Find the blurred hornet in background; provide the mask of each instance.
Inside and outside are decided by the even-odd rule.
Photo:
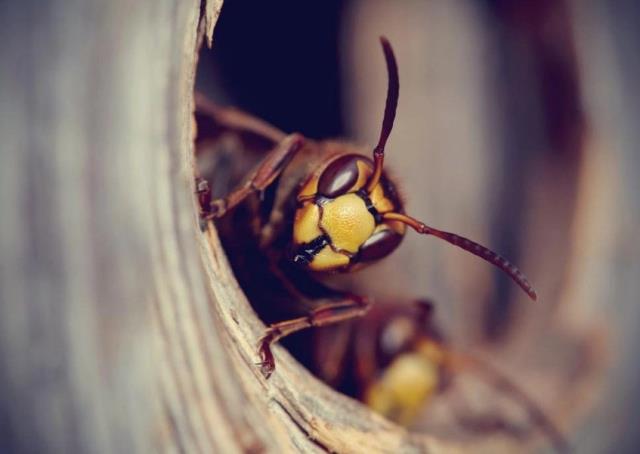
[[[522,273],[504,258],[469,239],[430,227],[406,214],[394,183],[383,170],[385,144],[392,130],[399,94],[399,77],[395,57],[388,40],[381,38],[389,78],[385,110],[379,140],[373,151],[373,159],[368,158],[369,151],[344,142],[308,140],[299,134],[285,134],[269,124],[237,110],[219,107],[196,95],[196,151],[198,163],[197,187],[204,229],[214,219],[237,279],[261,317],[269,326],[259,343],[262,373],[268,378],[276,367],[270,344],[295,332],[311,327],[327,325],[363,316],[372,304],[369,298],[330,288],[322,282],[328,274],[355,271],[384,258],[399,246],[408,226],[421,234],[432,235],[473,253],[504,271],[535,301],[536,293]]]
[[[568,444],[560,432],[537,405],[512,381],[487,362],[471,355],[454,350],[434,321],[434,307],[429,300],[419,300],[410,304],[378,303],[363,317],[340,324],[315,330],[311,341],[305,345],[313,345],[313,355],[302,360],[318,377],[337,390],[360,400],[376,412],[403,426],[412,427],[434,397],[453,387],[457,373],[467,373],[487,384],[499,395],[510,399],[526,412],[525,426],[538,428],[547,438],[558,452],[569,452]],[[489,416],[486,411],[478,418],[461,417],[458,422],[471,431],[501,431],[514,436],[526,435],[527,429],[510,423],[499,416]]]

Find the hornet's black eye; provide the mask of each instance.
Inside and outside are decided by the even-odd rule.
[[[334,161],[325,169],[320,178],[318,184],[318,193],[329,198],[335,198],[352,190],[354,186],[360,177],[360,173],[364,167],[362,163],[366,163],[366,159],[357,155],[347,155],[339,158]],[[360,160],[360,166],[357,165]]]
[[[371,235],[367,241],[360,248],[358,256],[359,261],[373,261],[378,260],[390,254],[399,244],[402,240],[403,236],[390,229],[384,229],[378,231]]]

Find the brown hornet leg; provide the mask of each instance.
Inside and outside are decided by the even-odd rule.
[[[247,113],[232,107],[221,107],[209,100],[203,95],[195,93],[195,110],[197,115],[201,115],[212,120],[217,128],[221,128],[227,131],[246,132],[265,139],[271,140],[274,144],[282,141],[286,134],[268,123]],[[206,139],[208,137],[206,125],[202,125],[205,126],[197,132],[201,137]]]
[[[254,193],[264,191],[280,174],[296,153],[300,150],[304,143],[304,137],[299,134],[292,134],[287,136],[271,151],[267,155],[257,168],[245,182],[226,196],[222,198],[211,201],[208,212],[203,215],[203,219],[212,219],[221,217],[228,211],[240,203],[250,195]]]
[[[262,360],[260,364],[263,375],[267,378],[272,374],[275,368],[275,361],[271,349],[272,344],[293,333],[306,328],[324,326],[364,315],[370,307],[370,301],[362,297],[355,295],[348,295],[342,300],[330,303],[326,303],[319,306],[310,312],[307,316],[280,322],[271,325],[260,340],[258,347],[258,352]]]

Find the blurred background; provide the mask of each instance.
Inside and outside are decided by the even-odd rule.
[[[640,154],[636,149],[639,138],[640,10],[639,2],[560,1],[514,2],[505,0],[411,1],[354,0],[315,2],[269,2],[238,0],[225,3],[214,37],[214,50],[202,52],[196,85],[218,103],[238,106],[286,131],[298,131],[314,139],[343,137],[360,144],[374,144],[379,132],[386,91],[386,70],[377,37],[387,35],[396,52],[400,74],[400,98],[395,127],[389,142],[387,167],[403,189],[407,212],[433,226],[472,238],[508,257],[524,271],[538,290],[538,303],[529,302],[509,279],[480,261],[444,243],[410,234],[397,252],[378,265],[341,284],[386,300],[406,301],[424,296],[435,300],[438,319],[456,345],[488,356],[506,371],[543,407],[581,453],[634,453],[640,449],[640,369],[635,348],[640,341],[640,241]],[[418,430],[430,430],[428,415]]]

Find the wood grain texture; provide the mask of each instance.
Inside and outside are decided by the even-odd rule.
[[[156,383],[168,365],[156,354],[160,337],[152,315],[152,302],[165,298],[186,298],[184,282],[196,271],[175,269],[181,262],[198,259],[193,247],[184,252],[176,238],[189,234],[188,177],[184,170],[184,151],[190,146],[190,99],[199,12],[199,2],[94,2],[53,1],[2,3],[1,123],[2,163],[0,167],[2,226],[0,241],[2,254],[0,322],[0,392],[2,396],[2,446],[8,450],[31,452],[148,452],[155,446],[168,410]]]

